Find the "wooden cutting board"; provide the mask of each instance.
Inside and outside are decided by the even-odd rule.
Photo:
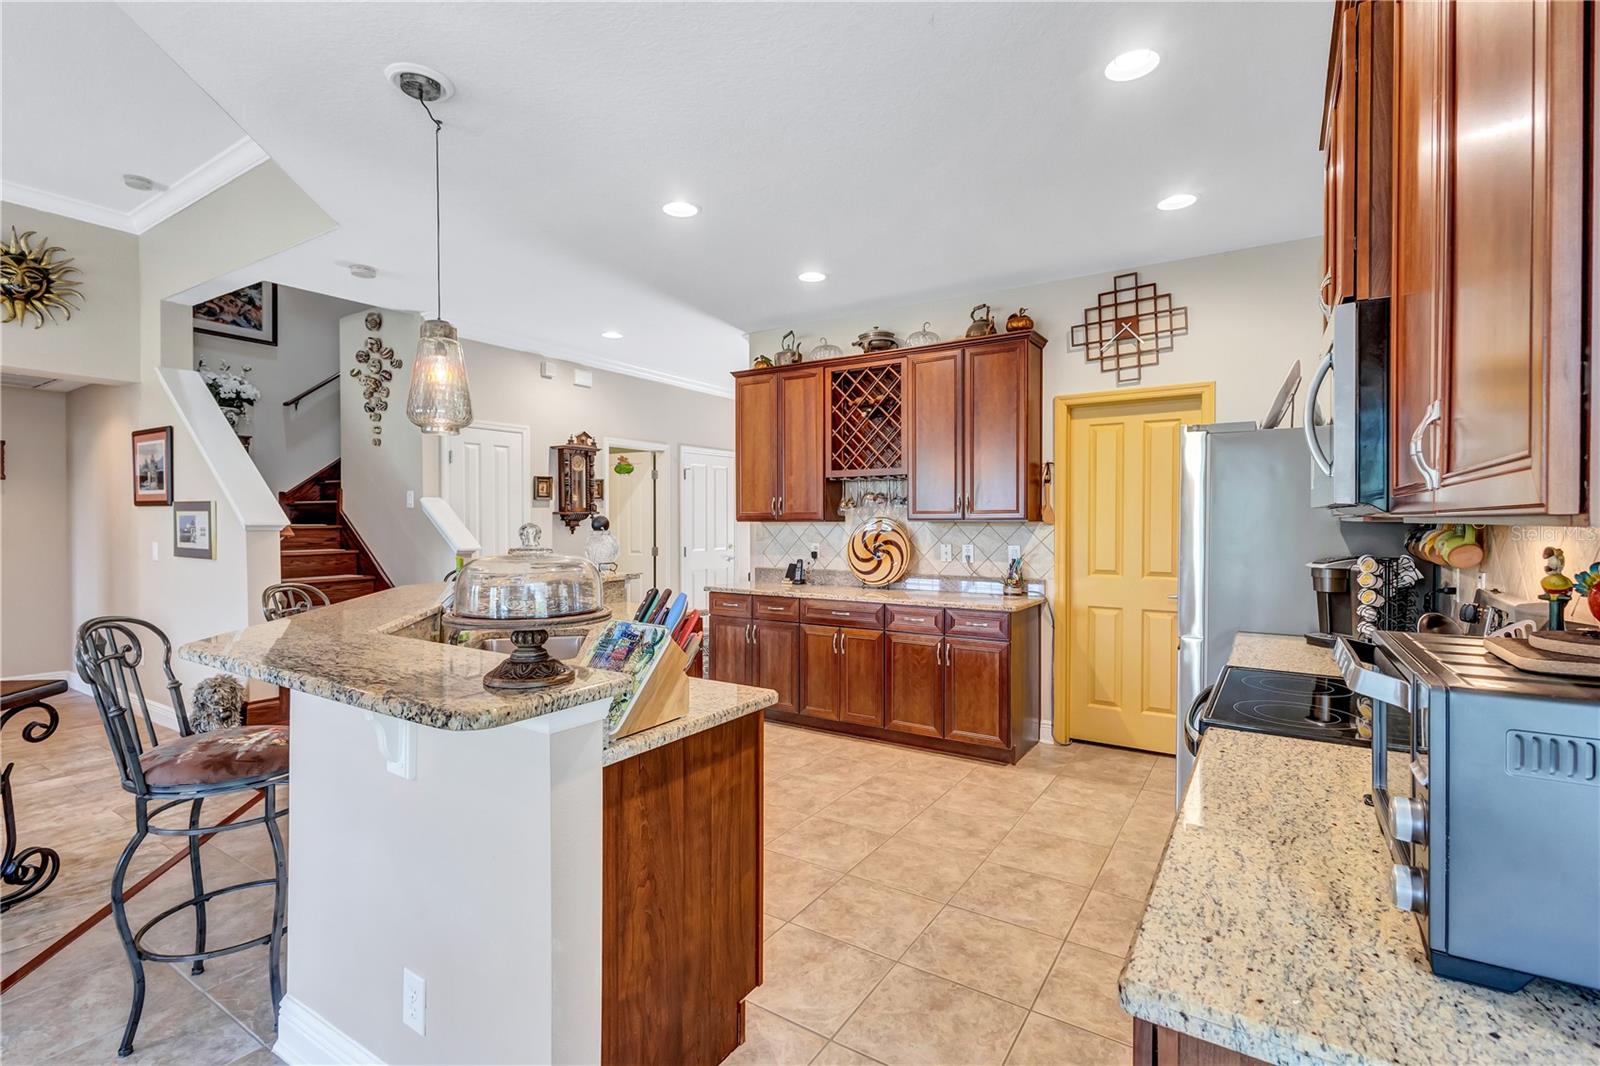
[[[1600,630],[1567,630],[1563,631],[1534,631],[1527,639],[1534,648],[1555,654],[1600,660]]]
[[[1521,670],[1548,675],[1573,677],[1600,678],[1600,659],[1561,654],[1536,647],[1526,639],[1501,637],[1485,637],[1484,647],[1497,657]]]

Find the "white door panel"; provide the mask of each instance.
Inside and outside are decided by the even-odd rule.
[[[459,436],[444,440],[441,473],[443,496],[480,543],[483,555],[503,554],[517,544],[517,528],[526,520],[528,491],[526,430],[521,427],[502,427],[476,423],[463,430]]]
[[[733,456],[731,452],[684,447],[682,451],[682,498],[680,507],[683,545],[682,588],[690,594],[690,604],[702,611],[708,610],[706,586],[731,584],[740,580],[747,568],[735,516]]]

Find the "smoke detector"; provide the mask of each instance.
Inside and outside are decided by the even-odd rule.
[[[430,67],[410,62],[397,62],[387,66],[384,71],[386,79],[407,97],[429,103],[445,100],[454,95],[454,86],[448,77]]]

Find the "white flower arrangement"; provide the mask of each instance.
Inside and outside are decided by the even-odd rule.
[[[243,376],[251,371],[251,367],[243,366],[240,373],[235,373],[227,362],[219,364],[217,369],[209,369],[202,358],[197,365],[202,379],[218,404],[229,424],[236,427],[247,415],[246,409],[261,399],[261,391]]]

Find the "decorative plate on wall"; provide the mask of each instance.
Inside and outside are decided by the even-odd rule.
[[[847,564],[854,575],[866,585],[881,587],[900,580],[909,568],[912,552],[912,539],[905,525],[892,518],[880,516],[865,521],[850,534],[846,548]]]

